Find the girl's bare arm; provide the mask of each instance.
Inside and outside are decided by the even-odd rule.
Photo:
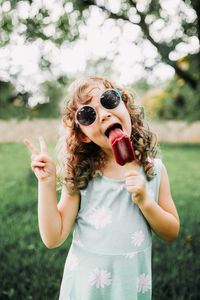
[[[72,227],[78,211],[79,203],[79,195],[69,195],[67,192],[66,187],[63,187],[61,198],[59,205],[57,205],[56,186],[56,168],[53,160],[49,157],[47,147],[45,142],[43,138],[40,138],[40,145],[41,151],[38,151],[36,147],[29,141],[25,139],[25,142],[32,154],[32,162],[31,166],[35,174],[38,179],[38,217],[40,234],[42,239],[44,243],[48,248],[52,248],[57,246],[61,244],[67,237]]]
[[[160,186],[159,191],[159,199],[158,204],[152,199],[148,198],[147,194],[147,200],[140,204],[139,205],[142,212],[149,223],[154,232],[161,238],[166,241],[171,241],[177,238],[179,231],[179,219],[178,214],[171,195],[169,181],[166,169],[163,164]]]
[[[126,182],[127,190],[132,194],[132,198],[133,202],[137,204],[150,225],[156,234],[161,238],[167,241],[171,241],[175,239],[178,235],[179,229],[179,218],[171,195],[169,181],[166,169],[163,164],[160,186],[159,191],[159,200],[157,204],[148,194],[146,190],[146,182],[143,175],[138,172],[132,171],[130,170],[126,175]]]
[[[63,186],[60,200],[57,206],[56,191],[56,184],[50,184],[43,182],[39,182],[39,193],[38,210],[38,214],[40,233],[43,241],[45,245],[49,248],[54,248],[60,245],[65,241],[69,234],[71,230],[77,215],[79,206],[80,198],[80,194],[70,195],[68,192],[64,184]]]

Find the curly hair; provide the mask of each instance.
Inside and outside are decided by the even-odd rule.
[[[67,187],[70,192],[74,192],[87,187],[89,181],[100,173],[104,166],[107,160],[106,155],[99,146],[92,142],[88,143],[82,142],[80,139],[82,132],[75,122],[75,113],[79,105],[84,103],[92,98],[92,90],[100,84],[104,86],[107,89],[111,88],[119,90],[121,92],[122,98],[130,115],[132,126],[132,132],[130,138],[135,152],[136,160],[143,168],[148,180],[150,180],[155,176],[154,169],[154,158],[157,152],[157,138],[155,133],[149,128],[148,124],[144,119],[144,113],[143,108],[135,104],[134,96],[123,88],[118,86],[114,83],[103,77],[97,76],[88,76],[76,81],[70,86],[69,93],[69,99],[66,101],[64,109],[60,134],[60,139],[57,146],[58,158],[58,167],[57,172],[58,176]]]

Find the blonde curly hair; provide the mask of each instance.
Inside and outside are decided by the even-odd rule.
[[[111,88],[119,90],[122,95],[122,99],[126,106],[131,118],[132,127],[131,140],[135,153],[137,162],[144,167],[143,168],[148,180],[150,180],[155,176],[153,159],[156,155],[157,151],[157,138],[154,132],[149,127],[147,123],[144,119],[144,115],[143,108],[135,104],[133,95],[123,88],[118,86],[106,78],[98,76],[87,76],[76,81],[69,87],[69,97],[65,104],[60,132],[60,138],[57,147],[57,156],[58,164],[57,173],[59,182],[65,183],[70,193],[71,192],[76,192],[87,187],[89,181],[100,173],[104,166],[107,160],[106,155],[99,146],[92,142],[88,143],[85,143],[80,140],[80,136],[83,134],[75,122],[75,113],[79,105],[82,105],[92,97],[91,93],[94,88],[101,84],[107,89]]]

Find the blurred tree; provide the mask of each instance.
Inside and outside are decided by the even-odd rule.
[[[11,82],[1,81],[0,82],[0,118],[3,119],[9,119],[13,117],[16,118],[20,119],[24,118],[27,114],[29,110],[28,107],[28,100],[31,95],[31,93],[25,91],[23,92],[17,92],[14,86]]]
[[[35,0],[0,0],[0,46],[4,47],[12,41],[15,33],[24,37],[27,44],[37,40],[51,41],[59,47],[64,43],[68,42],[72,42],[78,39],[80,32],[81,25],[86,24],[89,17],[94,9],[99,10],[104,18],[114,20],[117,26],[122,27],[126,23],[133,25],[139,32],[137,38],[133,37],[132,42],[138,45],[142,44],[144,40],[149,42],[157,51],[157,58],[153,60],[156,63],[164,62],[174,68],[176,75],[172,81],[167,87],[164,94],[162,92],[163,105],[158,105],[159,109],[158,116],[166,118],[184,118],[188,113],[192,113],[191,108],[196,112],[192,115],[192,119],[199,119],[200,101],[199,93],[200,89],[200,52],[199,48],[200,36],[200,0],[178,0],[174,1],[152,0],[120,0],[116,1],[96,0],[63,0],[59,1],[53,0],[49,1]],[[2,104],[5,99],[13,103],[12,107],[20,107],[26,109],[26,103],[30,94],[22,93],[10,98],[5,98],[6,93],[10,92],[11,87],[8,83],[8,89],[2,93],[0,104],[2,109]],[[101,73],[102,66],[108,74],[112,61],[100,58],[96,63],[91,59],[88,63],[86,72],[96,68]],[[51,70],[51,63],[45,55],[41,54],[39,66],[43,70]],[[47,103],[39,103],[35,110],[36,116],[40,110],[45,115]],[[183,50],[184,48],[192,49],[191,45],[196,45],[196,52],[186,56]],[[155,66],[151,64],[144,60],[144,68],[151,71]],[[137,86],[138,90],[150,88],[144,82],[140,82]],[[66,80],[61,77],[57,83],[66,84]],[[52,3],[59,4],[60,9],[55,10]],[[51,113],[56,112],[53,101],[52,104]],[[47,100],[56,98],[50,97],[45,91]],[[178,59],[183,52],[183,59]],[[55,94],[57,93],[55,85]]]
[[[81,16],[80,15],[79,9],[82,9],[82,1],[76,0],[74,4],[71,3],[71,1],[63,0],[61,2],[63,9],[59,16],[52,17],[53,8],[51,8],[51,11],[46,8],[43,1],[25,0],[2,0],[0,4],[0,46],[4,46],[9,43],[10,39],[10,34],[15,30],[16,26],[20,26],[20,32],[25,36],[26,40],[30,42],[35,40],[39,38],[45,40],[52,40],[55,44],[60,45],[65,41],[73,41],[77,38],[79,34],[78,27],[80,23]],[[67,4],[71,4],[73,9],[72,13],[70,6],[67,13],[64,8]],[[26,11],[27,7],[30,8],[31,13],[27,15]],[[49,33],[48,28],[52,25],[53,32]]]
[[[122,26],[124,21],[135,25],[140,28],[140,37],[132,42],[138,44],[144,39],[148,40],[157,49],[159,56],[158,60],[163,62],[173,67],[177,75],[190,85],[193,90],[197,89],[198,82],[191,72],[183,69],[176,62],[173,55],[178,51],[180,47],[191,44],[192,42],[199,43],[200,39],[200,0],[179,0],[176,6],[176,19],[170,10],[168,1],[150,0],[122,0],[117,1],[95,0],[64,0],[58,1],[62,8],[59,14],[53,14],[53,8],[51,8],[42,1],[26,0],[2,0],[0,6],[0,45],[3,46],[9,43],[11,34],[18,26],[21,35],[24,35],[27,41],[33,41],[37,39],[50,40],[59,46],[66,41],[72,42],[79,37],[79,25],[87,20],[93,6],[98,7],[106,17],[114,19],[119,26]],[[40,65],[43,68],[50,67],[50,63],[42,57]],[[197,52],[198,58],[197,62],[200,67],[200,52]],[[29,8],[29,13],[23,9],[25,6]]]
[[[144,95],[145,93],[154,88],[154,86],[150,84],[144,79],[143,78],[133,84],[131,87],[133,91],[136,95],[136,97],[140,97]]]
[[[11,99],[15,90],[15,87],[10,82],[0,81],[0,106],[1,108],[5,106],[7,104],[8,98],[10,103],[11,101]]]
[[[195,90],[197,89],[198,82],[192,74],[180,67],[172,57],[172,53],[176,51],[177,47],[184,44],[190,44],[193,37],[200,42],[200,0],[181,0],[177,8],[177,16],[179,19],[179,27],[174,23],[173,31],[167,38],[165,33],[167,28],[172,31],[171,25],[173,24],[173,18],[168,9],[167,10],[168,1],[148,0],[150,1],[134,0],[122,0],[120,6],[114,11],[111,10],[109,3],[111,1],[106,1],[84,0],[85,8],[93,5],[97,6],[106,13],[108,18],[112,18],[116,20],[122,20],[129,23],[138,25],[140,27],[142,34],[142,38],[147,39],[154,46],[155,46],[160,56],[161,61],[173,67],[177,75],[183,79]],[[198,58],[197,62],[200,68],[200,52],[198,52]]]
[[[167,85],[164,92],[162,97],[160,97],[160,104],[156,106],[158,107],[156,114],[159,118],[175,120],[182,120],[193,121],[200,120],[200,84],[198,84],[195,90],[191,88],[191,86],[187,84],[184,79],[180,78],[176,75]],[[178,60],[177,64],[183,71],[187,70],[188,73],[193,75],[193,78],[197,81],[195,82],[200,82],[199,58],[198,55],[188,55],[188,56]]]
[[[155,88],[142,95],[141,100],[149,117],[155,119],[174,120],[178,120],[195,121],[200,120],[200,86],[199,84],[195,90],[189,85],[187,84],[185,80],[175,75],[173,79],[168,82],[163,88]],[[200,78],[198,55],[189,55],[181,59],[176,62],[179,68],[192,74],[196,81],[199,82]]]
[[[54,81],[47,81],[41,84],[40,90],[41,88],[40,94],[44,96],[44,98],[45,102],[37,103],[32,109],[32,117],[47,118],[55,118],[59,117],[60,113],[60,105],[59,107],[60,102],[65,96],[65,89],[63,85],[63,83],[67,84],[68,82],[67,78],[63,76]]]
[[[0,119],[9,119],[14,118],[18,119],[31,118],[56,118],[60,116],[60,105],[61,100],[65,97],[65,89],[64,85],[70,84],[68,78],[64,76],[60,76],[56,81],[47,81],[42,83],[39,88],[37,93],[32,94],[32,93],[24,91],[22,92],[17,92],[13,84],[9,82],[0,81]]]

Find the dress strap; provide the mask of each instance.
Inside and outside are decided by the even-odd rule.
[[[156,199],[158,203],[159,194],[159,190],[161,177],[162,171],[162,161],[159,159],[155,159],[154,162],[154,166],[156,174],[155,179],[156,183],[155,181],[156,187],[155,185]]]

